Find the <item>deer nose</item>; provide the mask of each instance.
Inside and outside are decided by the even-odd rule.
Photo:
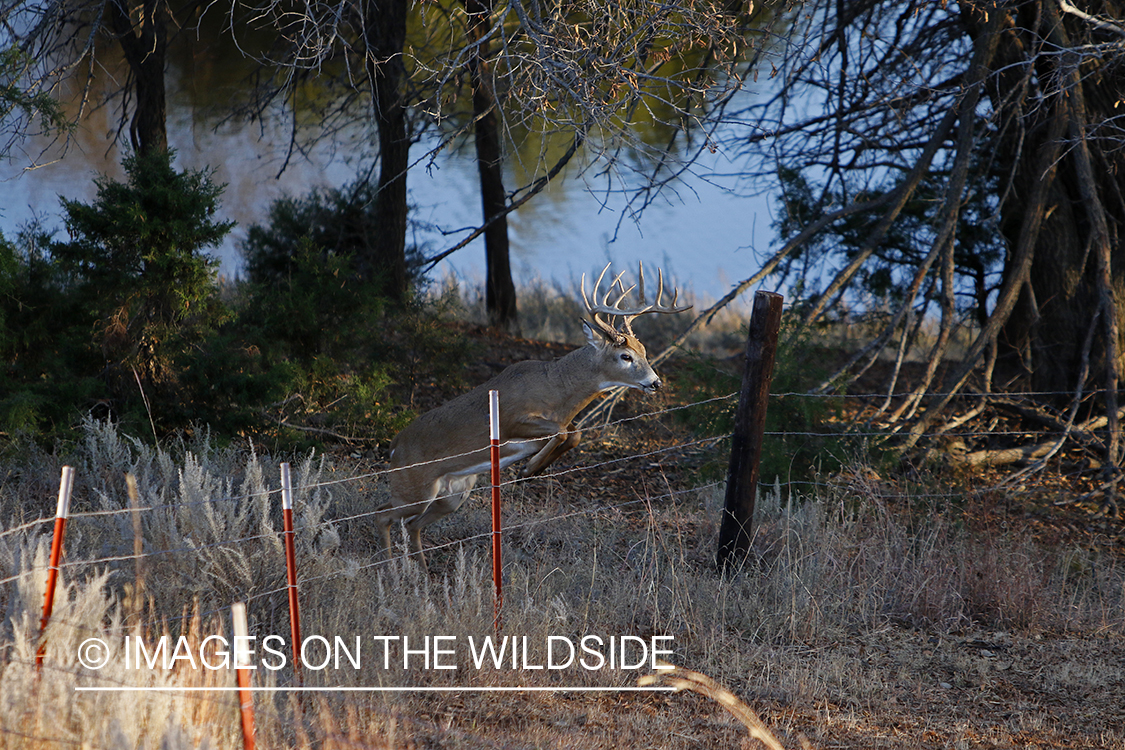
[[[662,381],[658,378],[647,384],[646,389],[650,392],[655,392],[660,390],[663,386]]]

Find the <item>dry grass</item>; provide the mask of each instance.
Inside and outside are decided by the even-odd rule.
[[[826,487],[810,498],[774,491],[760,499],[753,554],[742,573],[720,579],[712,566],[721,490],[682,487],[683,467],[643,458],[638,480],[616,481],[591,458],[636,444],[637,435],[589,442],[570,465],[583,471],[506,488],[504,632],[531,643],[530,664],[542,663],[548,637],[672,635],[672,662],[708,674],[754,707],[786,747],[797,747],[802,733],[813,746],[857,747],[1122,746],[1125,693],[1125,566],[1098,550],[1043,547],[1019,531],[977,533],[950,507],[921,517],[891,508],[859,484]],[[176,685],[234,682],[229,672],[127,670],[117,660],[95,674],[77,664],[78,644],[95,635],[117,648],[140,627],[152,643],[162,632],[197,644],[208,634],[230,631],[226,609],[235,598],[249,600],[252,633],[288,635],[275,458],[244,448],[215,448],[205,436],[158,451],[103,424],[89,423],[86,441],[64,460],[79,468],[64,568],[41,679],[33,669],[50,524],[0,536],[0,579],[17,578],[0,586],[0,747],[233,747],[239,745],[237,712],[231,694],[73,692],[79,684]],[[382,489],[364,466],[309,455],[294,461],[298,487],[296,506],[304,634],[364,638],[362,668],[304,672],[308,686],[633,686],[644,671],[475,667],[465,643],[494,632],[484,495],[429,531],[431,576],[406,559],[383,565],[369,517]],[[257,696],[259,747],[731,747],[746,731],[705,697],[661,694],[334,693],[298,696]],[[51,512],[61,456],[28,453],[0,468],[0,521],[7,530]],[[384,668],[370,636],[456,636],[455,670]],[[144,513],[146,604],[136,610],[131,518],[123,476],[137,475],[143,506],[165,506]],[[283,686],[294,681],[289,668],[254,676]]]

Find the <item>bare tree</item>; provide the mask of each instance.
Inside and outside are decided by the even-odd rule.
[[[68,121],[59,103],[39,86],[33,74],[34,61],[16,47],[0,50],[0,157],[8,158],[28,134],[36,133],[45,134],[68,131]]]
[[[810,276],[802,310],[804,323],[811,326],[865,284],[883,278],[894,290],[879,334],[830,380],[847,382],[866,370],[884,348],[928,314],[941,320],[920,384],[885,413],[887,423],[908,423],[906,446],[912,445],[943,416],[954,395],[968,388],[988,394],[995,376],[1021,377],[1032,389],[1060,394],[1054,402],[1065,404],[1099,388],[1110,427],[1102,449],[1112,465],[1119,461],[1117,387],[1121,363],[1121,294],[1125,289],[1125,249],[1119,229],[1125,219],[1125,134],[1118,106],[1125,96],[1125,35],[1119,1],[1099,0],[1079,9],[1065,0],[985,1],[959,3],[809,0],[792,19],[773,94],[738,113],[761,129],[745,141],[764,167],[747,175],[758,180],[776,178],[778,165],[809,180],[803,219],[790,224],[786,243],[747,284],[783,268],[795,274],[794,259],[813,251],[820,236],[853,233],[845,252],[826,252]],[[972,333],[968,350],[941,384],[942,395],[927,399],[958,329]],[[1004,251],[995,261],[982,260],[968,241],[982,225]],[[907,221],[915,221],[916,232],[895,234]]]
[[[619,180],[612,189],[623,189],[624,177],[636,169],[641,185],[660,183],[691,159],[692,151],[679,163],[666,145],[679,134],[708,127],[723,102],[738,89],[745,69],[745,51],[753,46],[749,16],[753,3],[734,10],[718,0],[678,0],[660,5],[632,0],[613,4],[584,0],[551,6],[522,0],[464,0],[448,3],[400,5],[413,14],[412,35],[396,54],[397,36],[375,53],[376,25],[387,24],[397,12],[377,18],[355,0],[306,4],[299,13],[271,1],[257,6],[249,15],[274,27],[281,44],[264,58],[282,71],[259,111],[285,91],[292,91],[314,77],[334,76],[340,83],[338,101],[323,118],[326,133],[339,132],[337,123],[356,112],[355,85],[365,75],[371,90],[389,83],[402,63],[407,121],[414,113],[441,127],[442,142],[430,151],[435,154],[473,132],[481,180],[484,221],[455,245],[430,259],[435,263],[484,233],[487,239],[490,312],[496,324],[513,327],[517,310],[508,257],[505,217],[547,186],[580,153],[586,157],[583,170],[596,164],[598,179]],[[508,158],[516,158],[534,179],[512,191],[505,190],[501,169]],[[551,139],[564,139],[564,155],[551,161],[546,157]],[[381,176],[390,161],[381,154]],[[357,55],[368,61],[361,75]]]
[[[463,0],[467,18],[467,31],[470,43],[467,67],[470,78],[475,142],[485,228],[486,260],[486,308],[491,324],[518,334],[519,330],[516,293],[511,271],[507,222],[505,210],[507,201],[503,183],[502,139],[499,127],[501,117],[494,89],[495,83],[491,68],[489,39],[492,29],[493,0]]]
[[[364,64],[372,94],[373,117],[378,127],[380,170],[376,206],[376,217],[379,222],[379,233],[360,249],[359,267],[362,275],[369,278],[380,268],[389,275],[385,287],[394,299],[403,300],[407,290],[405,249],[407,222],[407,177],[410,142],[407,129],[407,104],[405,100],[406,70],[403,57],[407,22],[407,0],[367,0],[362,3]]]
[[[129,128],[130,140],[134,152],[140,155],[168,150],[168,142],[166,126],[167,115],[165,77],[169,35],[168,3],[157,0],[142,0],[132,4],[127,0],[107,0],[104,12],[105,19],[121,49],[129,68],[130,79],[126,88],[126,95],[133,98],[133,114]]]
[[[188,16],[195,0],[175,6],[153,0],[52,0],[43,4],[23,0],[0,0],[0,25],[8,46],[33,62],[24,72],[26,90],[41,95],[51,95],[64,80],[78,85],[83,93],[76,99],[81,103],[73,117],[80,120],[92,98],[92,87],[97,69],[105,64],[105,49],[119,48],[128,68],[127,80],[108,92],[107,99],[117,99],[121,104],[118,136],[127,129],[133,152],[140,154],[167,151],[165,74],[173,13]],[[99,107],[107,102],[94,100]],[[112,46],[102,47],[107,40]]]

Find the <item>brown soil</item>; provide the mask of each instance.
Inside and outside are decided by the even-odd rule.
[[[730,684],[729,688],[752,708],[784,747],[837,749],[916,748],[1108,748],[1125,748],[1125,645],[1120,637],[1027,636],[998,632],[974,632],[942,637],[896,627],[800,654],[808,662],[829,662],[851,681],[866,681],[883,687],[879,697],[861,703],[842,695],[813,703],[777,692],[757,695]],[[383,720],[396,722],[400,736],[411,737],[408,747],[587,748],[692,748],[763,747],[748,739],[747,730],[718,703],[695,693],[667,694],[456,694],[413,701],[406,707],[387,706]]]

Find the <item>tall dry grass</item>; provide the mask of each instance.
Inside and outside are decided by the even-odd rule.
[[[1019,532],[981,537],[962,524],[953,509],[937,509],[925,518],[900,513],[857,488],[826,487],[806,498],[774,489],[759,500],[752,555],[738,574],[720,577],[712,565],[722,488],[634,487],[623,497],[606,487],[594,498],[576,495],[558,478],[510,485],[506,490],[504,633],[527,638],[537,664],[548,636],[674,636],[672,662],[710,675],[742,695],[780,695],[809,706],[825,700],[877,703],[887,686],[833,649],[901,625],[940,635],[976,627],[1023,632],[1125,633],[1125,568],[1091,551],[1043,548]],[[75,685],[233,685],[230,672],[128,670],[118,660],[96,673],[79,665],[76,652],[84,639],[97,636],[119,650],[126,635],[202,637],[230,631],[227,609],[233,600],[249,601],[252,633],[288,635],[276,457],[247,446],[218,447],[203,433],[192,441],[157,448],[91,420],[72,456],[28,452],[0,467],[0,579],[13,579],[0,585],[0,747],[27,748],[59,743],[98,747],[237,747],[238,720],[232,695],[210,693],[75,693]],[[384,668],[369,637],[455,636],[460,644],[493,634],[493,602],[488,564],[487,513],[483,495],[428,532],[432,574],[403,558],[384,563],[367,513],[380,501],[378,479],[312,454],[294,459],[303,634],[364,638],[362,667],[303,672],[306,686],[631,686],[643,672],[474,668],[467,648],[457,649],[454,670]],[[452,697],[360,693],[304,699],[258,694],[260,746],[398,747],[434,731],[472,746],[472,722],[457,716],[503,716],[517,727],[542,706],[511,697],[469,694]],[[34,668],[50,523],[20,527],[51,512],[59,469],[64,461],[79,468],[64,564],[41,678]],[[143,596],[139,595],[124,473],[138,477],[143,511]],[[254,679],[293,684],[289,667],[276,672],[259,671]],[[652,744],[678,747],[673,737]]]

